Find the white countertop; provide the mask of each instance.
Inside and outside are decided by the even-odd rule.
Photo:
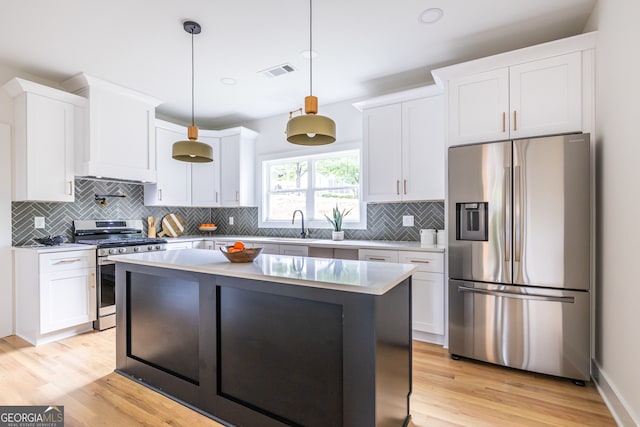
[[[361,261],[262,254],[252,263],[230,263],[221,252],[201,249],[185,249],[178,251],[166,251],[137,254],[108,256],[110,260],[127,263],[233,277],[311,287],[375,295],[382,295],[418,270],[416,266],[409,264],[381,263]]]
[[[328,239],[317,239],[309,238],[307,239],[260,236],[244,236],[220,235],[218,236],[183,236],[175,238],[167,238],[168,243],[184,241],[199,241],[205,239],[209,240],[232,241],[239,241],[255,243],[276,244],[285,244],[300,245],[312,247],[338,248],[396,250],[414,251],[437,252],[445,252],[445,246],[432,244],[423,246],[419,241],[397,241],[375,240],[348,240],[336,241]]]
[[[95,250],[97,246],[92,245],[69,243],[64,243],[59,245],[53,246],[49,246],[37,244],[22,246],[16,246],[11,248],[15,251],[23,251],[21,250],[35,251],[38,253],[63,252],[67,251],[88,250]]]

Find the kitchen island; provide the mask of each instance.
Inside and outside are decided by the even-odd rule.
[[[271,255],[261,255],[253,263],[235,264],[228,262],[220,252],[193,249],[109,257],[116,262],[117,348],[117,371],[227,425],[260,426],[402,426],[408,424],[411,387],[411,276],[415,269],[412,265]]]

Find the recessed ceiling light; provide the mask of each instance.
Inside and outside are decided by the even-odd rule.
[[[317,58],[318,54],[316,51],[311,50],[305,50],[300,53],[300,55],[301,57],[308,60]]]
[[[229,85],[235,85],[237,84],[237,80],[233,78],[229,77],[223,77],[225,78],[221,78],[220,81],[222,84]]]
[[[441,20],[444,14],[443,10],[439,8],[430,8],[425,10],[420,14],[419,19],[420,22],[426,24],[433,24]]]

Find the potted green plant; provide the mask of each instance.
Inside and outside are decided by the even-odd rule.
[[[325,216],[329,222],[333,227],[332,236],[332,240],[344,240],[344,232],[342,229],[342,224],[344,216],[348,215],[351,211],[351,209],[348,210],[344,209],[340,211],[337,204],[334,209],[333,207],[332,214],[333,218],[332,218],[325,214]]]

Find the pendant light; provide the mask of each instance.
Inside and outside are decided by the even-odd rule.
[[[310,95],[305,98],[305,114],[300,116],[292,117],[295,112],[302,112],[302,108],[289,113],[289,119],[286,130],[287,141],[294,144],[312,146],[329,144],[334,142],[336,138],[335,122],[331,119],[325,116],[317,115],[318,107],[318,101],[317,97],[313,96],[313,62],[312,39],[312,0],[309,0],[309,48],[310,56],[309,60],[310,74]]]
[[[198,23],[191,21],[186,21],[183,25],[185,31],[191,34],[191,45],[192,49],[191,56],[191,80],[192,122],[187,131],[188,140],[179,141],[174,143],[172,147],[172,158],[181,161],[198,163],[213,162],[213,150],[210,145],[197,141],[198,135],[198,128],[194,122],[194,34],[199,34],[201,31],[201,27]]]

